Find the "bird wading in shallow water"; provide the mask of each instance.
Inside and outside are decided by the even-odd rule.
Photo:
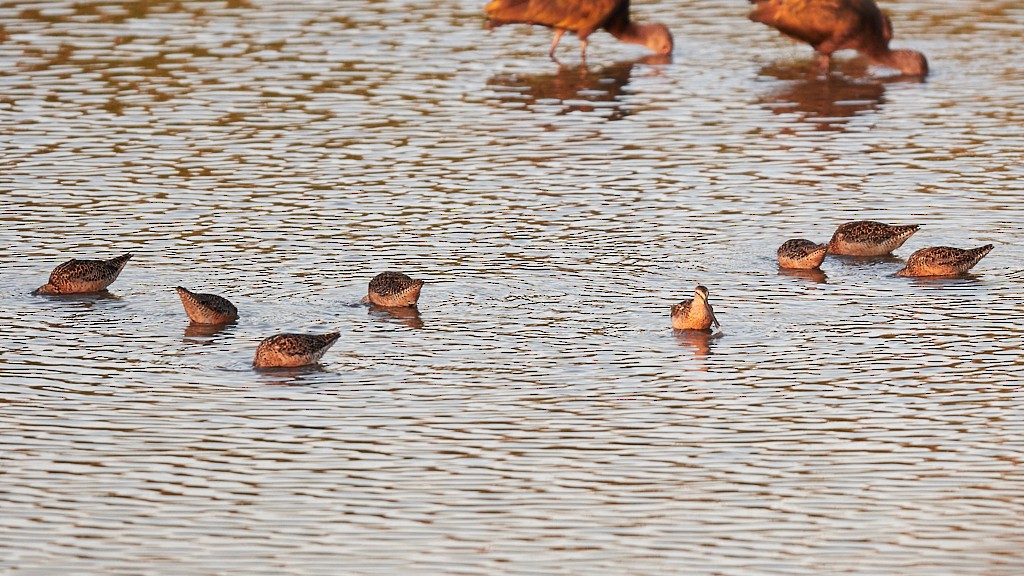
[[[416,306],[424,280],[415,280],[402,273],[389,271],[378,274],[370,281],[367,294],[364,301],[380,307],[407,307]]]
[[[913,253],[908,259],[904,268],[897,272],[898,276],[914,277],[933,276],[954,276],[966,273],[995,247],[991,244],[971,249],[962,249],[944,246],[924,248]]]
[[[192,292],[182,287],[175,287],[188,316],[193,323],[202,324],[226,324],[237,320],[238,316],[237,308],[225,298],[212,294],[201,294]]]
[[[596,30],[602,28],[621,41],[645,46],[656,54],[667,55],[673,51],[673,37],[665,25],[656,23],[646,24],[635,23],[630,18],[629,0],[493,0],[485,6],[489,27],[514,23],[536,24],[554,28],[555,34],[549,54],[553,58],[562,35],[568,31],[575,32],[580,40],[582,57],[586,58],[587,38]]]
[[[339,338],[340,333],[334,332],[329,334],[317,335],[286,333],[273,336],[263,340],[258,346],[255,355],[253,365],[260,368],[277,367],[298,367],[317,363],[325,353]]]
[[[709,330],[711,326],[720,327],[712,308],[708,301],[708,289],[699,284],[695,289],[694,298],[685,300],[671,307],[671,318],[673,328],[677,330]]]
[[[818,244],[806,239],[791,239],[782,244],[777,251],[777,257],[780,267],[790,269],[814,269],[818,268],[826,256],[828,249],[828,244]]]
[[[133,254],[128,253],[121,256],[107,260],[86,260],[72,259],[57,266],[51,273],[48,282],[35,290],[33,294],[44,294],[51,295],[101,292],[114,282]]]
[[[891,50],[888,45],[892,35],[891,21],[879,9],[873,0],[750,0],[755,5],[749,16],[751,20],[763,23],[776,29],[786,36],[810,44],[817,53],[817,63],[820,74],[828,74],[832,52],[844,49],[854,49],[874,62],[900,71],[903,75],[925,77],[928,72],[928,64],[924,55],[914,50]]]
[[[857,221],[843,224],[838,227],[828,245],[828,254],[855,256],[885,256],[898,248],[919,229],[919,225],[894,226],[874,221]]]

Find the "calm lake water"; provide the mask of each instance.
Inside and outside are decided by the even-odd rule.
[[[923,50],[934,69],[926,83],[903,82],[845,52],[828,81],[808,76],[813,52],[744,17],[749,5],[733,0],[634,2],[636,19],[666,22],[676,35],[675,60],[661,63],[603,33],[593,35],[586,67],[572,38],[563,39],[561,67],[546,58],[550,32],[523,26],[483,31],[482,0],[445,2],[274,0],[83,2],[0,2],[0,567],[10,574],[397,574],[1018,575],[1024,573],[1024,291],[1024,59],[1024,5],[1015,1],[887,1],[898,46]],[[826,241],[839,223],[860,218],[923,226],[891,259],[827,259],[820,274],[781,274],[773,253],[789,237]],[[106,296],[32,297],[54,266],[71,257],[109,257],[129,251],[136,255]],[[341,331],[342,337],[316,368],[259,373],[250,366],[257,341],[280,331]],[[893,276],[910,252],[929,245],[980,246],[997,247],[965,279],[917,280]],[[427,280],[417,313],[389,315],[359,305],[370,277],[389,268]],[[243,317],[215,333],[189,328],[175,285],[229,296]],[[699,283],[708,286],[723,330],[714,336],[673,334],[667,311]]]

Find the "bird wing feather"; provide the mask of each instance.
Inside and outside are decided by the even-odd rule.
[[[815,47],[830,40],[838,42],[850,37],[856,36],[855,32],[867,28],[869,22],[878,19],[878,30],[885,30],[881,14],[871,0],[755,0],[755,6],[750,15],[751,19],[774,27],[787,36],[810,44]]]
[[[515,23],[529,23],[578,32],[583,31],[588,33],[602,26],[621,4],[625,4],[628,12],[628,0],[493,0],[484,8],[488,17],[494,24]]]

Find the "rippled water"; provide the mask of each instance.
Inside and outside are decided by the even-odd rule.
[[[13,573],[340,574],[933,574],[1014,575],[1024,573],[1023,273],[1024,71],[1016,48],[1024,38],[1024,11],[1019,2],[889,1],[898,46],[924,50],[934,70],[926,83],[900,82],[848,54],[828,81],[810,77],[811,51],[743,18],[748,6],[732,1],[633,3],[637,19],[667,22],[677,37],[675,59],[665,64],[598,32],[583,66],[573,39],[563,41],[561,68],[547,59],[548,31],[521,26],[484,31],[480,2],[151,1],[0,2],[0,326],[0,571]],[[827,240],[837,224],[858,218],[924,225],[892,259],[827,260],[820,275],[779,273],[773,251],[787,237]],[[55,298],[29,295],[67,257],[108,257],[128,251],[136,255],[107,295]],[[257,341],[282,331],[341,331],[343,337],[314,369],[260,373],[250,367]],[[911,280],[892,275],[913,250],[930,245],[977,246],[997,246],[965,279]],[[427,280],[418,314],[387,315],[359,305],[370,277],[389,268]],[[215,333],[190,328],[172,286],[222,293],[240,307],[241,321]],[[708,286],[723,330],[714,336],[673,334],[667,311],[699,282]]]

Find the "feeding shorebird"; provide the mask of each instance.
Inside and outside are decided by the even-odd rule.
[[[920,225],[893,226],[873,221],[856,221],[843,224],[838,227],[828,245],[828,253],[838,255],[861,256],[882,256],[890,254],[893,250],[897,249],[919,229]]]
[[[642,24],[631,21],[629,11],[629,0],[492,0],[485,8],[489,27],[515,23],[535,24],[555,28],[555,34],[549,54],[553,59],[558,44],[563,34],[568,31],[575,32],[580,40],[583,60],[586,58],[587,39],[596,29],[603,28],[619,40],[624,42],[643,45],[657,54],[666,55],[673,51],[673,38],[667,27],[659,23]]]
[[[181,300],[185,310],[192,323],[201,324],[226,324],[237,320],[238,316],[237,308],[225,298],[213,294],[192,292],[181,286],[175,288]]]
[[[828,74],[832,52],[844,49],[855,49],[873,62],[900,71],[903,75],[924,77],[928,72],[927,58],[919,52],[905,49],[893,50],[888,47],[892,36],[891,20],[881,12],[873,0],[750,0],[755,5],[749,16],[751,20],[771,26],[790,38],[810,44],[817,53],[817,65],[821,74]]]
[[[924,248],[915,252],[907,259],[906,266],[897,272],[898,276],[914,277],[931,276],[953,276],[966,273],[995,247],[991,244],[971,249],[962,249],[944,246]]]
[[[415,280],[405,274],[397,272],[383,272],[374,277],[369,283],[368,294],[363,300],[379,307],[401,307],[416,306],[424,280]]]
[[[107,260],[98,259],[92,260],[86,260],[72,259],[59,265],[51,272],[48,282],[32,293],[51,295],[79,293],[90,293],[101,292],[114,282],[133,254],[128,253],[121,256]]]
[[[329,334],[317,335],[286,333],[273,336],[265,339],[258,345],[253,362],[256,367],[298,367],[317,363],[329,348],[336,342],[340,335],[337,331]]]
[[[777,251],[777,257],[780,267],[790,269],[817,269],[825,258],[828,250],[828,244],[820,244],[804,239],[791,239],[782,244]]]
[[[708,301],[708,289],[702,285],[698,285],[695,290],[694,298],[685,300],[671,307],[671,318],[673,328],[679,330],[709,330],[711,326],[720,327],[712,308]]]

